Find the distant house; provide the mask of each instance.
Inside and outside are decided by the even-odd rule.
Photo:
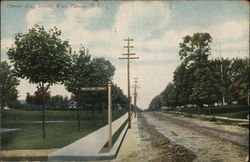
[[[9,110],[10,108],[6,106],[2,108],[5,110]]]
[[[75,101],[71,100],[68,102],[69,108],[76,108],[77,106],[77,102]]]

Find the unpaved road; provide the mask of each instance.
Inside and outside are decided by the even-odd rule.
[[[178,145],[183,146],[194,153],[197,157],[192,161],[197,161],[202,162],[207,161],[238,162],[245,161],[248,154],[248,138],[249,130],[246,128],[238,127],[238,126],[215,124],[213,122],[203,121],[196,119],[188,118],[181,115],[168,114],[162,113],[156,112],[158,113],[142,113],[143,116],[148,123],[164,136],[172,142]]]
[[[139,147],[141,149],[137,149],[134,151],[130,152],[124,156],[120,156],[116,159],[110,161],[114,162],[187,162],[191,161],[196,158],[196,155],[191,151],[182,146],[175,144],[158,132],[154,126],[149,124],[141,114],[138,114],[138,128],[137,130],[139,134],[140,138]],[[104,161],[107,162],[109,161]]]

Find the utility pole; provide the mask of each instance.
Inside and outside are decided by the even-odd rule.
[[[110,142],[108,142],[110,149],[112,146],[112,102],[111,95],[112,97],[111,91],[112,93],[111,88],[112,84],[110,80],[108,83],[108,117],[109,133],[109,137],[108,141]]]
[[[137,88],[140,88],[138,84],[138,78],[134,78],[135,80],[134,81],[134,85],[131,87],[134,88],[134,95],[133,93],[134,97],[134,114],[136,118],[136,113],[137,105],[136,107],[137,99]]]
[[[223,74],[223,64],[222,66],[223,62],[221,54],[221,43],[220,45],[220,54],[221,66],[220,64],[221,72],[221,79],[223,84],[224,80],[223,77],[224,79]],[[224,92],[222,92],[222,106],[226,105],[225,104]]]
[[[127,42],[127,46],[124,46],[124,48],[127,48],[127,53],[122,54],[122,55],[126,56],[118,59],[126,59],[127,61],[127,74],[128,90],[128,127],[130,130],[131,126],[131,104],[130,89],[130,60],[133,59],[139,59],[139,57],[130,57],[135,55],[135,53],[130,53],[130,49],[133,48],[134,48],[134,46],[130,46],[130,42],[134,40],[135,39],[133,39],[127,38],[129,39],[125,39],[123,40]]]
[[[224,80],[223,81],[224,76],[223,78],[223,72],[222,61],[221,64],[221,76],[222,84]],[[222,104],[224,107],[225,103],[224,92],[222,92]]]

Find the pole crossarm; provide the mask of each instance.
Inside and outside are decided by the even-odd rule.
[[[137,55],[134,53],[123,53],[125,54],[121,54],[124,55]]]
[[[133,39],[127,38],[129,39],[124,39],[124,41],[133,41],[135,39]]]
[[[134,46],[124,46],[124,48],[134,48]]]
[[[133,59],[139,59],[139,57],[126,57],[122,58],[118,58],[121,59],[130,59],[128,60]]]

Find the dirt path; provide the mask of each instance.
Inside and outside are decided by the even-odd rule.
[[[243,128],[233,126],[223,125],[216,125],[206,121],[202,121],[195,119],[186,118],[182,116],[178,116],[170,114],[156,113],[155,114],[143,113],[143,115],[148,123],[152,125],[162,134],[173,142],[186,148],[194,152],[197,157],[194,161],[217,161],[234,162],[245,161],[246,157],[248,154],[248,130]]]
[[[0,161],[45,161],[47,160],[47,156],[51,153],[57,150],[58,149],[44,149],[42,150],[0,150]]]
[[[136,151],[131,152],[131,154],[130,154],[125,157],[120,157],[117,159],[112,160],[112,162],[166,162],[183,162],[187,161],[187,162],[191,161],[196,158],[196,155],[191,151],[182,146],[176,144],[171,142],[171,141],[158,132],[154,126],[149,124],[141,114],[138,114],[138,125],[140,137],[140,149]]]

